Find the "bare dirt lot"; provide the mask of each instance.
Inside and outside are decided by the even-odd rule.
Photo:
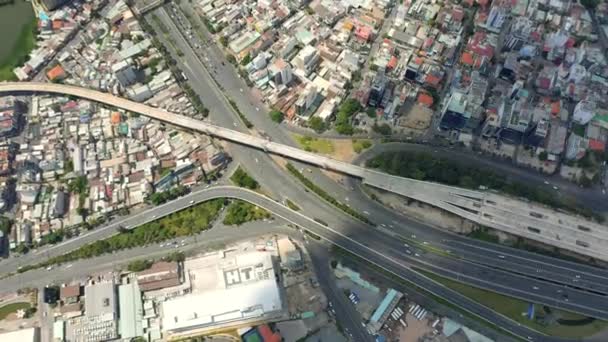
[[[398,123],[399,126],[411,129],[418,130],[425,130],[429,128],[431,121],[433,113],[431,109],[421,106],[414,104],[406,108],[401,118],[399,118]]]

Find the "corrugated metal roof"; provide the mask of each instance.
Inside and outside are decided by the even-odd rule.
[[[121,338],[128,339],[143,335],[143,327],[142,323],[143,311],[142,305],[143,307],[141,292],[136,282],[119,286],[119,308],[120,312],[119,331]]]

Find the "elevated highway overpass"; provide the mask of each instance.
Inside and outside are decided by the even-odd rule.
[[[606,227],[582,218],[562,213],[537,204],[500,195],[490,192],[470,190],[394,176],[305,151],[286,145],[212,124],[118,97],[111,94],[75,86],[49,83],[23,82],[2,82],[0,86],[0,93],[44,93],[75,96],[143,115],[161,121],[188,129],[198,131],[212,136],[327,169],[362,179],[364,184],[429,204],[479,224],[602,260],[608,261],[608,233]]]

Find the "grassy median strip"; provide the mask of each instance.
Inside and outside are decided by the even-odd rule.
[[[286,199],[286,205],[292,210],[296,211],[300,211],[301,209],[298,205],[289,199]]]
[[[307,178],[300,172],[291,163],[287,163],[286,167],[288,171],[302,182],[305,186],[311,190],[316,194],[325,200],[338,208],[346,213],[363,222],[370,225],[375,226],[375,224],[371,221],[364,215],[358,212],[345,204],[338,201],[337,200]]]
[[[237,186],[246,188],[252,190],[258,190],[260,187],[259,183],[252,177],[251,177],[240,165],[231,176],[230,179]]]
[[[414,270],[453,290],[523,325],[547,335],[570,338],[578,338],[590,336],[603,330],[608,327],[607,321],[589,319],[581,315],[565,311],[550,308],[552,319],[547,319],[543,306],[539,305],[535,306],[536,317],[532,320],[528,319],[526,315],[530,303],[525,301],[475,287],[442,277],[427,271],[419,269]],[[558,318],[570,321],[580,321],[585,323],[580,325],[574,324],[560,324]]]
[[[248,129],[250,129],[254,127],[254,126],[246,117],[241,111],[235,101],[229,98],[228,97],[228,101],[231,106]]]
[[[153,222],[147,223],[130,230],[121,230],[121,233],[112,236],[106,239],[97,241],[83,246],[71,252],[59,256],[53,257],[47,260],[37,264],[25,266],[19,269],[18,272],[24,272],[30,270],[81,259],[85,259],[94,257],[120,250],[152,244],[179,237],[197,234],[210,228],[222,209],[225,207],[225,199],[216,199],[183,210],[169,215]]]

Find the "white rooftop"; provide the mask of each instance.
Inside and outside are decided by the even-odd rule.
[[[0,341],[5,342],[36,342],[40,340],[39,331],[37,327],[31,327],[33,328],[28,328],[10,332],[0,334]]]
[[[259,318],[282,309],[282,302],[278,283],[276,282],[271,253],[254,251],[250,252],[237,252],[224,251],[197,259],[187,261],[185,267],[192,284],[192,293],[163,303],[162,309],[163,315],[163,331],[172,332],[200,328],[212,327],[238,321]]]

